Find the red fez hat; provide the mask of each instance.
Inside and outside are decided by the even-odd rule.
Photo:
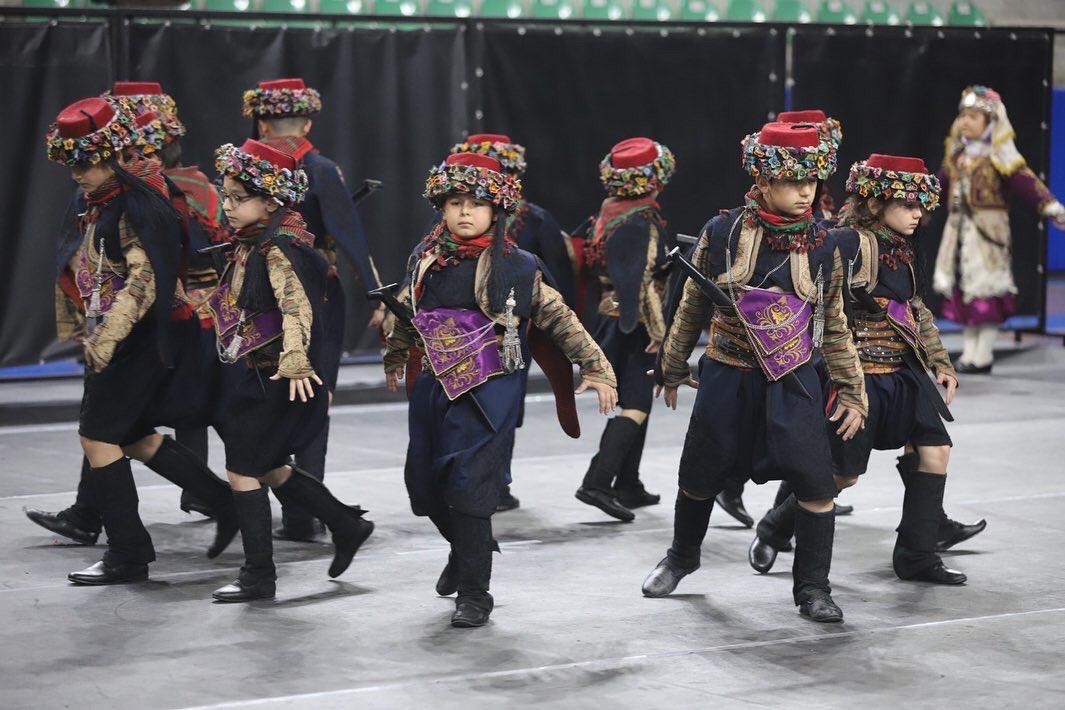
[[[159,118],[155,111],[148,111],[135,118],[135,122],[138,128],[145,126],[158,119]]]
[[[480,133],[467,136],[466,143],[512,143],[510,136],[503,134]]]
[[[302,90],[307,88],[302,78],[284,78],[259,82],[258,87],[264,90],[280,90],[284,89],[295,90]]]
[[[160,83],[147,81],[144,82],[120,81],[114,83],[111,91],[111,95],[118,96],[155,95],[164,93]]]
[[[778,114],[777,121],[783,123],[809,123],[820,124],[827,120],[826,114],[821,110],[816,109],[812,110],[786,111]]]
[[[241,151],[252,156],[265,160],[273,164],[279,168],[286,168],[290,170],[296,170],[298,166],[295,158],[264,143],[253,139],[247,139],[241,147]]]
[[[448,156],[445,162],[448,166],[456,165],[473,167],[490,170],[496,172],[502,172],[500,161],[485,155],[473,153],[457,153]]]
[[[815,127],[804,124],[772,122],[764,125],[758,135],[758,143],[765,145],[798,148],[817,146],[820,141],[818,132]]]
[[[55,119],[59,134],[65,138],[79,138],[100,129],[109,123],[115,115],[116,109],[107,100],[97,97],[81,99],[62,110]]]
[[[866,161],[866,166],[870,168],[876,168],[900,172],[921,173],[929,173],[922,158],[897,156],[873,153]]]
[[[637,137],[624,140],[611,147],[611,165],[615,168],[624,169],[648,164],[654,161],[658,156],[658,150],[654,141],[644,137]]]

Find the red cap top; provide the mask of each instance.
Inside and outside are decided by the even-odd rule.
[[[307,88],[302,78],[285,78],[259,82],[258,87],[265,90],[277,90],[281,89],[302,90]]]
[[[135,118],[135,122],[138,128],[145,126],[158,119],[158,115],[153,111],[148,111]]]
[[[484,155],[473,153],[457,153],[448,156],[445,162],[447,166],[457,165],[462,166],[470,166],[478,168],[490,170],[496,172],[502,172],[502,168],[500,162],[493,158]]]
[[[162,86],[157,82],[143,81],[145,82],[120,81],[115,82],[111,90],[111,94],[115,96],[129,96],[155,94],[163,94]]]
[[[286,168],[290,170],[296,170],[298,166],[295,158],[264,143],[253,139],[247,139],[241,147],[241,151],[253,156],[270,162],[279,168]]]
[[[820,141],[817,129],[815,127],[803,124],[772,122],[764,125],[759,133],[758,144],[795,148],[817,146]]]
[[[467,136],[466,143],[512,143],[510,136],[503,134],[480,133],[482,134],[472,134]]]
[[[111,121],[115,115],[116,109],[107,100],[97,97],[93,97],[80,100],[63,109],[56,118],[56,124],[60,135],[65,138],[78,138],[89,134],[103,127]]]
[[[624,140],[616,144],[611,150],[611,165],[615,168],[630,168],[651,163],[658,157],[658,150],[654,141],[644,137],[636,137]]]
[[[901,172],[922,173],[929,173],[922,158],[887,155],[874,153],[866,160],[866,166],[872,168],[876,168]]]
[[[812,110],[786,111],[778,114],[777,121],[781,123],[812,123],[817,124],[822,123],[827,120],[826,114],[821,109],[814,109]]]

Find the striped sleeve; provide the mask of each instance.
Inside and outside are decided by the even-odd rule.
[[[826,296],[825,305],[825,321],[822,353],[832,382],[837,390],[840,403],[867,415],[868,406],[864,383],[864,375],[843,306],[843,293],[844,271],[838,249],[834,255],[832,276]]]
[[[680,302],[662,347],[662,365],[663,381],[667,386],[676,387],[686,382],[690,376],[688,359],[696,346],[703,330],[708,326],[713,308],[712,304],[696,283],[689,278],[685,284]],[[709,242],[705,230],[695,249],[692,259],[695,266],[704,273],[708,273]]]

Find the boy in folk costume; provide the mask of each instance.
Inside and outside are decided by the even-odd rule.
[[[244,92],[242,114],[253,119],[253,137],[274,148],[293,157],[308,177],[309,187],[306,199],[293,207],[304,219],[308,231],[314,235],[314,246],[327,259],[329,267],[324,306],[324,340],[319,343],[322,362],[319,373],[327,387],[330,402],[337,383],[346,321],[346,301],[337,266],[338,251],[342,251],[354,266],[365,290],[376,289],[381,285],[369,250],[363,226],[339,166],[321,153],[307,138],[313,124],[313,119],[322,109],[320,93],[298,78],[287,78],[260,82],[256,88]],[[296,465],[320,481],[324,479],[329,430],[329,414],[317,438],[295,453]],[[307,512],[288,506],[283,506],[281,527],[275,532],[278,539],[309,541],[317,537],[320,527]],[[375,311],[369,327],[377,328],[384,316],[383,307]]]
[[[965,582],[965,574],[946,568],[937,553],[947,464],[952,444],[941,416],[950,417],[928,375],[929,369],[946,392],[946,405],[951,403],[958,381],[930,312],[918,293],[918,262],[916,230],[921,220],[940,205],[940,183],[919,158],[874,154],[852,166],[846,188],[851,195],[832,234],[848,267],[848,320],[862,364],[869,409],[865,428],[848,441],[833,440],[836,485],[842,489],[854,485],[866,471],[871,450],[893,450],[908,444],[915,447],[919,461],[916,470],[902,473],[906,491],[893,559],[896,574],[903,579],[953,585]],[[749,561],[758,572],[767,573],[773,564],[777,551],[790,544],[795,514],[795,500],[791,496],[768,513],[758,525],[758,535],[750,548]]]
[[[681,384],[699,388],[680,464],[672,547],[644,582],[643,593],[651,598],[671,594],[681,579],[700,567],[700,554],[714,500],[730,478],[749,476],[759,483],[778,476],[791,482],[797,499],[793,598],[801,613],[817,622],[839,622],[844,615],[832,599],[829,578],[835,524],[833,500],[838,490],[832,476],[830,437],[852,438],[861,428],[867,409],[860,365],[843,310],[844,269],[833,239],[813,221],[812,204],[817,186],[835,170],[836,151],[812,126],[771,123],[743,140],[743,165],[756,181],[742,207],[723,212],[704,226],[691,262],[725,294],[712,301],[703,289],[714,290],[689,278],[662,350],[661,371],[665,403],[675,409]],[[698,383],[691,378],[687,359],[708,323],[711,330],[706,354],[700,361]],[[833,391],[831,400],[824,394],[822,373],[825,369]],[[826,423],[825,401],[833,403]]]
[[[226,239],[226,228],[220,223],[223,217],[215,186],[196,167],[181,165],[181,140],[187,130],[178,117],[176,102],[155,82],[116,82],[102,97],[123,104],[136,116],[138,129],[133,152],[161,161],[172,203],[183,214],[188,244],[186,269],[181,278],[188,299],[193,303],[202,303],[218,281],[211,258],[198,255],[196,250]],[[25,511],[29,518],[46,529],[83,544],[94,544],[102,527],[99,514],[88,500],[85,481],[90,469],[87,458],[83,460],[77,498],[71,507],[58,512],[29,509]],[[180,428],[175,431],[175,439],[203,460],[207,461],[207,432],[201,428]],[[193,497],[187,488],[181,491],[181,509],[187,512],[194,510],[210,517],[214,515],[209,506]],[[85,212],[84,194],[79,192],[63,229],[76,234],[78,227],[77,215]],[[202,307],[199,311],[201,326],[210,332],[211,326],[209,312]],[[200,339],[213,354],[212,337]]]
[[[284,505],[296,505],[323,521],[331,532],[335,551],[328,575],[336,577],[343,573],[374,528],[359,509],[349,507],[334,497],[320,481],[290,464],[290,455],[311,443],[325,425],[328,405],[327,391],[317,373],[326,357],[322,352],[327,262],[314,248],[314,238],[294,207],[307,193],[307,177],[292,156],[250,138],[239,148],[229,143],[216,150],[216,169],[223,178],[224,209],[237,244],[210,304],[214,314],[220,360],[243,364],[243,374],[227,394],[220,425],[225,445],[227,473],[231,484],[246,558],[237,581],[213,592],[217,601],[240,602],[275,596],[276,569],[273,562],[270,507],[267,485]]]
[[[103,561],[68,577],[78,584],[108,584],[144,580],[155,557],[153,544],[138,515],[138,501],[127,456],[143,461],[148,467],[206,502],[215,513],[218,531],[207,556],[218,556],[238,530],[228,488],[190,450],[153,430],[164,419],[162,412],[182,408],[176,399],[193,398],[202,386],[196,379],[199,336],[199,325],[178,278],[184,236],[181,217],[172,204],[170,190],[158,162],[132,152],[140,139],[136,119],[128,107],[99,98],[89,98],[74,103],[59,113],[46,138],[49,159],[70,167],[72,176],[84,193],[85,210],[73,231],[60,243],[56,295],[57,325],[60,338],[83,341],[87,369],[78,431],[89,469],[83,483],[84,493],[109,539]],[[140,122],[147,129],[158,128],[154,119]]]
[[[424,195],[442,212],[441,219],[410,256],[408,277],[396,303],[396,324],[387,337],[384,364],[388,385],[394,392],[405,373],[411,348],[417,346],[425,355],[423,369],[416,377],[410,396],[410,439],[404,476],[415,515],[428,516],[453,549],[435,588],[441,596],[458,592],[452,626],[474,627],[486,624],[494,604],[489,590],[494,542],[490,522],[504,488],[510,481],[510,455],[524,391],[518,371],[526,366],[531,348],[555,353],[580,366],[582,379],[578,392],[595,389],[604,415],[616,406],[615,378],[604,355],[556,290],[544,283],[539,259],[517,247],[507,231],[508,216],[521,199],[520,181],[503,173],[499,161],[481,154],[458,153],[430,172]],[[572,370],[566,365],[564,389],[556,389],[556,397],[572,393]]]
[[[573,256],[568,237],[553,216],[545,209],[522,197],[513,211],[508,215],[509,224],[507,230],[513,237],[519,248],[538,257],[546,268],[552,285],[562,296],[567,305],[575,307],[576,291]],[[505,174],[519,180],[523,177],[526,169],[525,147],[512,141],[508,134],[470,134],[465,141],[452,147],[451,153],[475,153],[491,157],[499,161]],[[518,508],[520,503],[507,486],[502,495],[497,513]],[[520,375],[527,388],[528,369],[522,369]],[[524,415],[524,407],[517,423],[520,428]]]
[[[1029,168],[1014,145],[1014,132],[1001,97],[995,90],[983,86],[971,86],[962,92],[958,115],[945,142],[945,157],[938,175],[943,183],[949,212],[936,260],[933,286],[945,299],[941,315],[964,326],[964,349],[955,367],[960,374],[991,374],[993,350],[999,327],[1014,311],[1014,298],[1017,291],[1011,269],[1011,234],[1008,209],[1012,201],[1021,200],[1043,218],[1051,218],[1060,227],[1065,227],[1065,208]]]
[[[600,163],[600,178],[608,194],[594,220],[590,240],[586,248],[585,264],[598,279],[602,293],[595,339],[607,355],[618,378],[620,414],[607,422],[598,449],[575,496],[580,500],[622,521],[634,520],[633,508],[656,504],[661,496],[647,492],[639,477],[639,464],[642,456],[655,383],[646,373],[654,367],[655,356],[665,336],[663,301],[670,265],[666,255],[672,243],[656,198],[672,178],[677,163],[668,147],[647,138],[630,138],[615,145]]]

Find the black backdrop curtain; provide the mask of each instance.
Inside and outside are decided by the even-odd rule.
[[[1000,91],[1017,134],[1016,145],[1036,175],[1047,169],[1047,136],[1052,66],[1052,35],[1043,31],[943,31],[932,28],[877,28],[871,38],[864,28],[836,28],[831,31],[813,26],[798,29],[793,42],[794,107],[819,107],[841,119],[844,137],[838,172],[828,185],[838,203],[844,196],[843,188],[850,165],[874,152],[921,156],[932,171],[943,163],[944,140],[956,114],[962,88],[981,83]],[[1039,220],[1028,206],[1015,205],[1011,211],[1014,251],[1014,276],[1019,289],[1018,314],[1037,316],[1043,311],[1044,234]],[[931,296],[931,271],[947,211],[945,204],[922,231],[921,246],[927,296]]]
[[[672,230],[692,233],[719,209],[736,205],[749,182],[739,166],[738,141],[784,105],[786,28],[769,26],[632,27],[467,21],[316,29],[131,22],[116,14],[107,22],[0,23],[0,86],[10,109],[0,112],[0,122],[18,178],[6,170],[0,201],[0,365],[34,362],[54,339],[52,269],[55,230],[73,186],[64,170],[44,160],[42,136],[49,122],[65,103],[103,91],[115,78],[157,80],[174,96],[190,133],[184,141],[186,162],[200,164],[210,175],[213,148],[248,136],[251,123],[240,115],[241,92],[262,79],[298,75],[322,91],[324,108],[311,133],[312,141],[341,166],[354,189],[366,176],[384,180],[387,188],[363,204],[362,212],[383,280],[399,280],[405,257],[427,222],[429,209],[420,195],[425,174],[468,129],[507,132],[530,149],[527,194],[571,228],[596,209],[602,198],[596,164],[617,139],[646,134],[667,143],[677,155],[679,171],[661,200]],[[831,189],[839,199],[846,165],[873,150],[919,153],[936,166],[961,87],[984,82],[1002,90],[1018,132],[1020,149],[1039,173],[1047,158],[1041,122],[1047,119],[1048,37],[1041,31],[984,30],[978,41],[971,30],[877,29],[872,38],[858,28],[799,27],[793,41],[794,107],[821,106],[844,121],[842,168]],[[1030,213],[1015,220],[1021,305],[1030,314],[1038,311],[1040,237]],[[374,348],[374,336],[362,328],[369,310],[357,288],[349,288],[348,347]],[[129,76],[117,76],[111,57],[119,55]]]

